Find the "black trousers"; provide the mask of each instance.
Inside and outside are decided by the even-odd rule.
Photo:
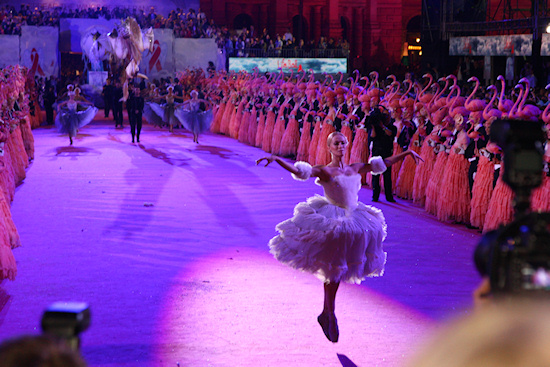
[[[111,106],[111,102],[109,99],[105,99],[104,102],[104,117],[107,118],[109,117],[109,114],[112,109],[113,111],[113,118],[114,116],[114,111],[112,107]]]
[[[140,114],[133,114],[132,118],[130,119],[130,123],[132,139],[133,141],[135,136],[136,137],[137,137],[138,142],[139,140],[142,127],[142,113],[138,113]]]
[[[46,120],[48,125],[52,125],[54,122],[54,111],[52,106],[50,105],[46,105],[45,108],[46,116]]]
[[[469,168],[468,175],[470,192],[471,194],[472,192],[474,181],[474,175],[477,171],[479,159],[478,157],[477,159],[471,162]]]
[[[391,166],[381,175],[383,175],[385,195],[387,200],[393,200],[392,187]],[[380,175],[372,175],[373,195],[373,200],[378,200],[380,195],[381,190],[380,181]]]
[[[113,107],[113,114],[115,122],[115,126],[119,126],[117,125],[123,126],[123,106],[121,102],[115,102],[114,106]]]

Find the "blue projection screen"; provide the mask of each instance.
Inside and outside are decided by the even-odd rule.
[[[229,70],[237,72],[242,71],[252,72],[256,68],[261,72],[280,72],[282,68],[284,73],[289,73],[293,70],[295,72],[307,71],[311,70],[316,74],[329,73],[327,74],[347,73],[347,58],[324,58],[322,59],[308,58],[239,58],[231,57],[229,60]]]

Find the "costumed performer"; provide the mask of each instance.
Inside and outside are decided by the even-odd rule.
[[[70,144],[71,146],[73,143],[73,138],[76,137],[78,129],[86,125],[92,121],[98,110],[95,106],[88,102],[77,102],[75,99],[75,95],[74,90],[68,92],[69,100],[59,103],[57,107],[57,115],[55,121],[56,126],[61,134],[69,134]]]
[[[304,181],[311,177],[317,177],[316,183],[323,187],[325,196],[318,195],[298,204],[294,210],[294,217],[278,224],[275,228],[281,233],[269,242],[270,251],[277,260],[294,268],[312,273],[324,282],[324,303],[323,312],[317,317],[325,336],[335,344],[340,336],[335,315],[335,297],[341,281],[359,284],[367,277],[374,277],[383,275],[386,258],[382,243],[386,236],[386,221],[380,209],[358,202],[358,192],[361,187],[361,173],[382,174],[388,167],[410,155],[417,159],[421,159],[413,150],[385,158],[373,157],[366,163],[344,164],[343,160],[348,142],[345,136],[339,132],[335,132],[328,136],[327,144],[333,160],[327,165],[312,166],[305,162],[296,162],[294,166],[274,155],[256,160],[257,164],[265,160],[267,166],[274,161],[291,173],[295,179]]]
[[[199,94],[196,90],[190,92],[191,99],[182,103],[182,108],[176,110],[175,113],[176,118],[180,121],[184,128],[192,132],[193,134],[193,141],[198,144],[198,140],[199,134],[209,129],[213,119],[211,104],[208,100],[198,98]],[[205,105],[206,110],[201,109],[201,104]]]
[[[167,94],[160,96],[160,99],[164,99],[166,102],[161,104],[153,102],[149,102],[149,106],[156,115],[161,119],[162,119],[163,123],[169,126],[169,131],[173,132],[174,125],[176,125],[178,120],[175,116],[175,112],[180,106],[180,104],[175,102],[177,100],[182,100],[183,98],[174,94],[174,88],[171,84],[167,88]]]

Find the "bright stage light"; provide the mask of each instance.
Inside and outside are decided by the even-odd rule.
[[[550,24],[548,24],[546,28],[546,33],[550,33]]]

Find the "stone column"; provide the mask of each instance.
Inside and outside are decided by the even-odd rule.
[[[286,32],[287,28],[290,28],[288,16],[288,4],[287,0],[277,0],[274,4],[274,13],[269,15],[274,19],[275,27],[275,33],[282,35]]]
[[[311,30],[310,35],[311,33],[311,38],[315,40],[317,42],[321,36],[321,6],[316,5],[311,7],[311,19],[310,24]]]
[[[339,4],[339,0],[329,0],[328,15],[328,26],[329,24],[328,32],[328,37],[334,38],[336,40],[340,38],[342,34],[340,19]]]
[[[352,55],[363,55],[363,24],[364,8],[353,8],[352,40],[350,40],[351,46]]]
[[[259,34],[262,34],[264,28],[268,28],[268,34],[271,31],[269,26],[268,19],[268,5],[266,4],[260,4],[259,7],[259,25],[258,30]]]
[[[224,0],[220,0],[213,4],[212,3],[212,8],[211,6],[212,12],[211,17],[216,23],[217,24],[224,24],[227,22],[226,15],[227,17],[226,10],[226,1]]]

